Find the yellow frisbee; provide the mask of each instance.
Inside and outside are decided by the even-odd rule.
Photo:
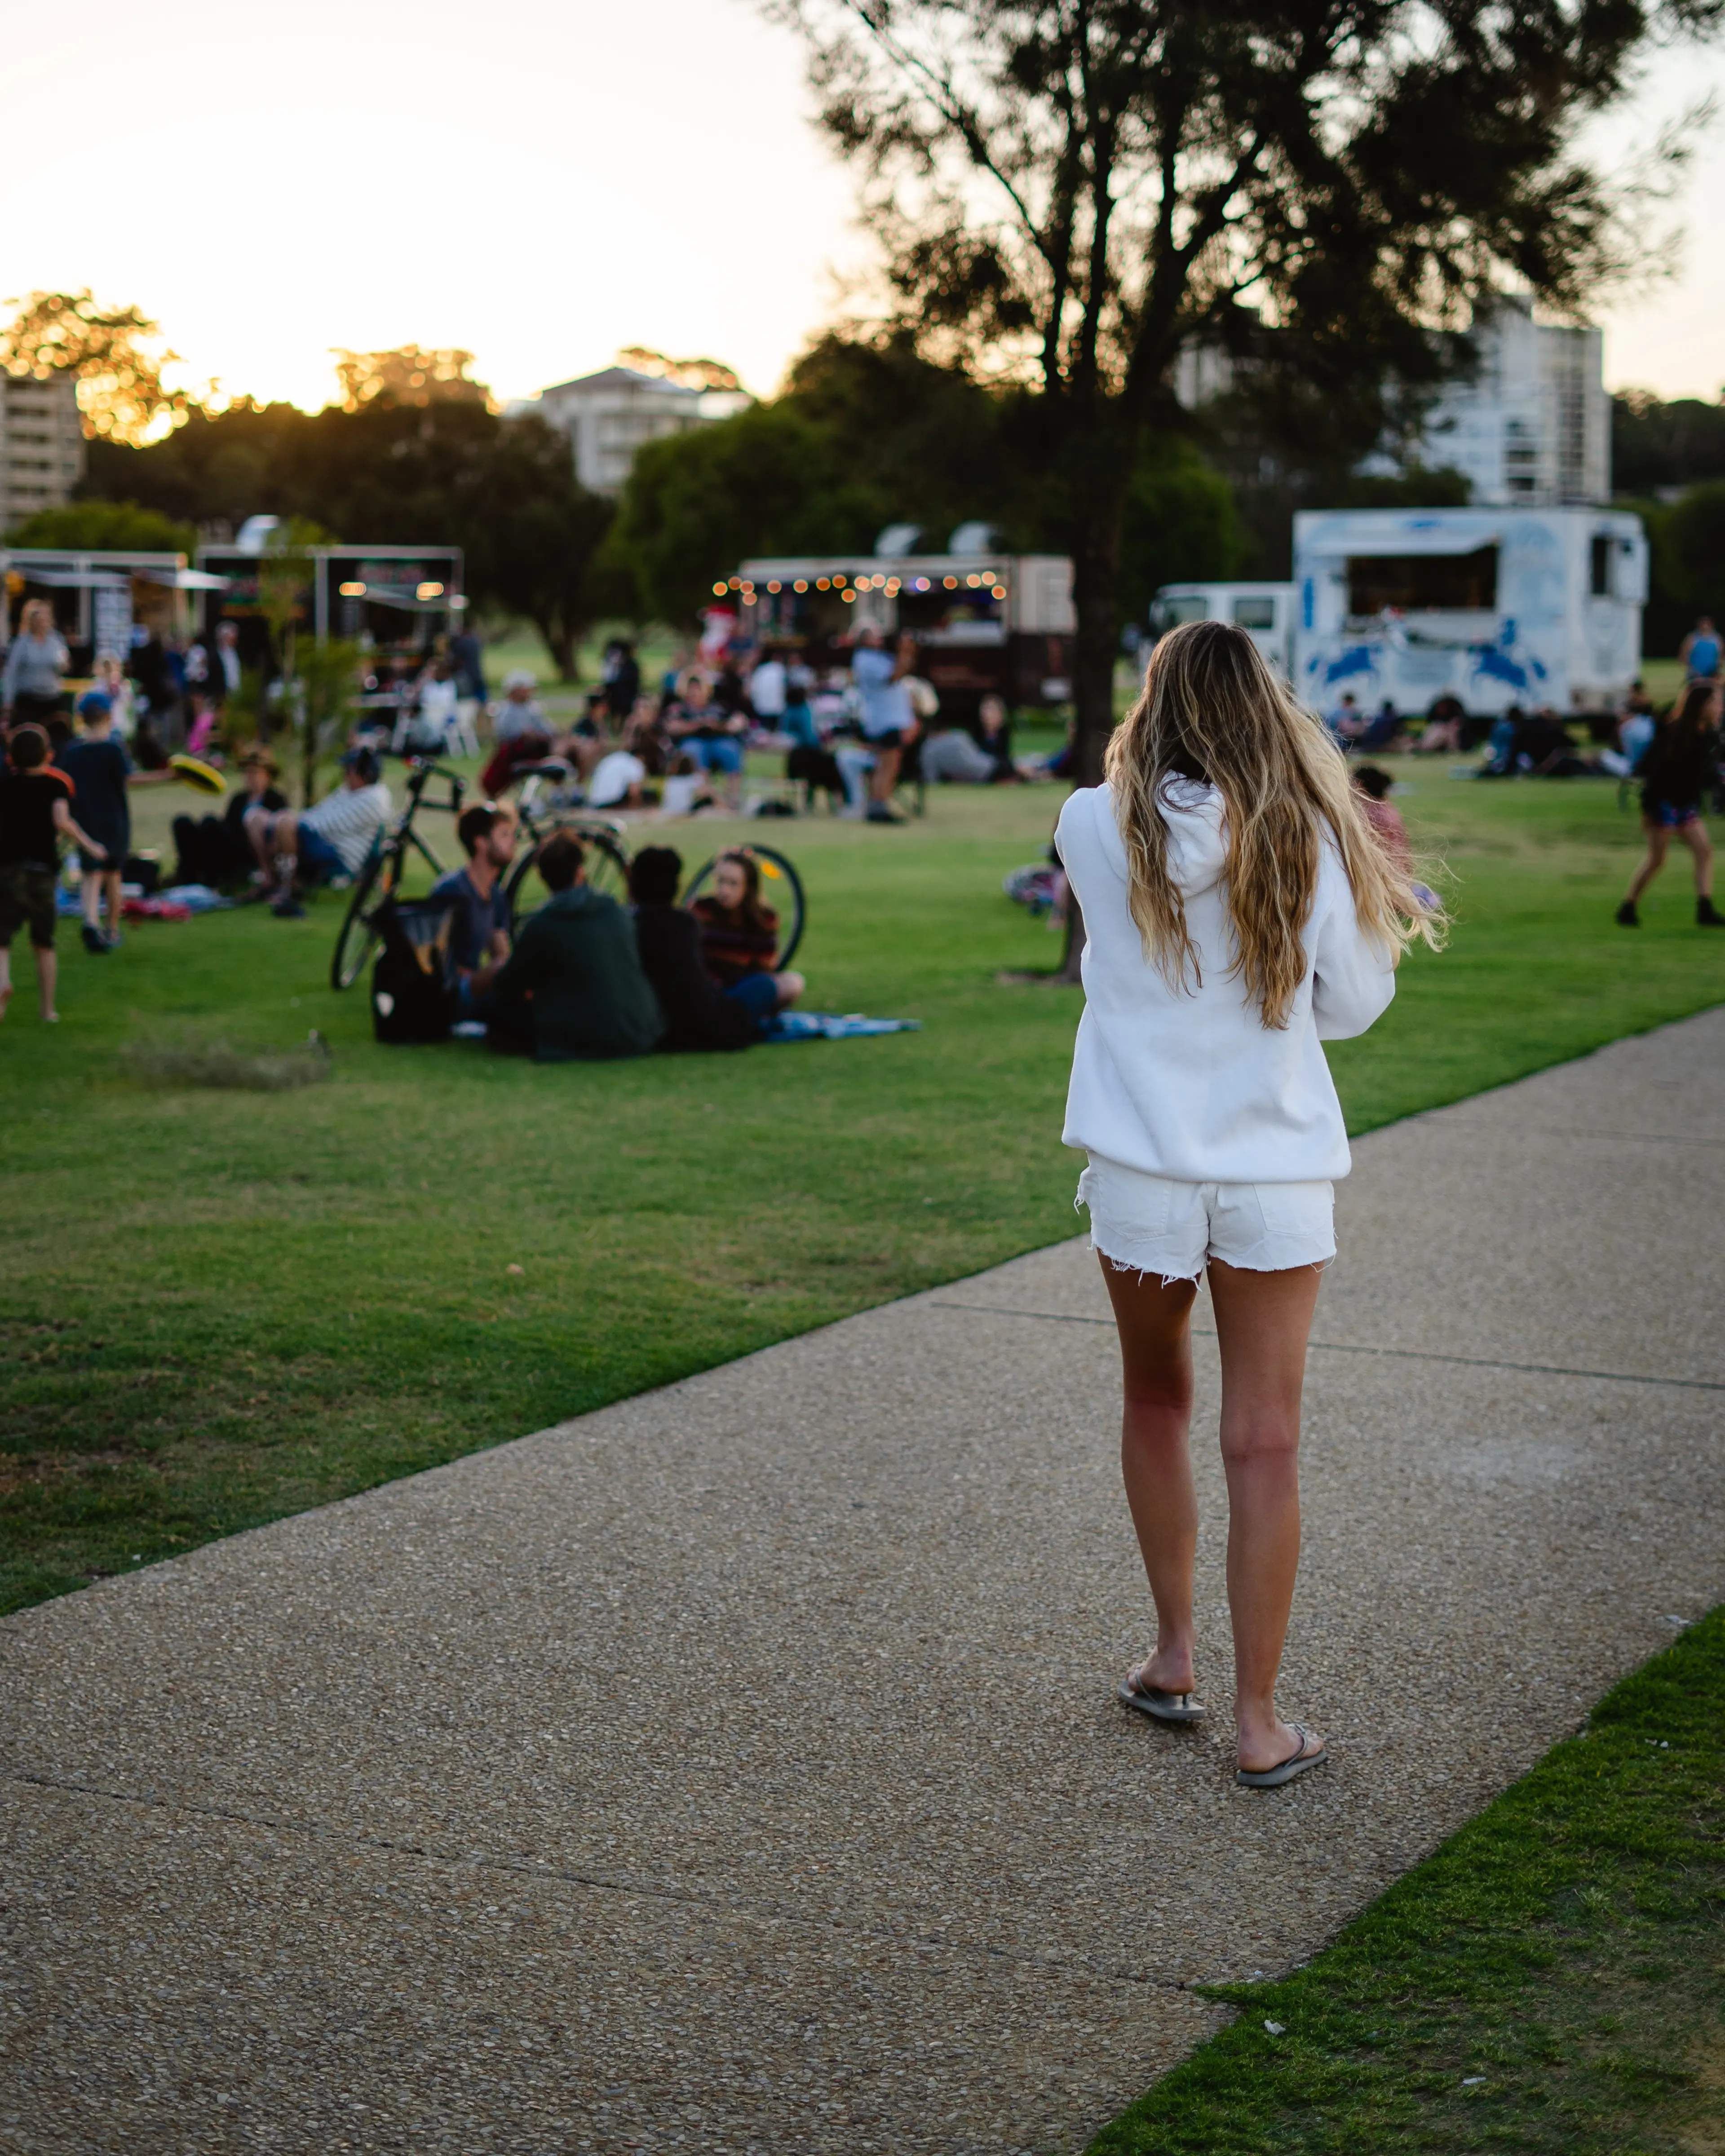
[[[226,793],[226,783],[221,774],[208,763],[185,753],[175,753],[168,758],[169,767],[179,782],[204,793],[218,795]]]

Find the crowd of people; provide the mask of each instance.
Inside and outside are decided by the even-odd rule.
[[[254,739],[235,757],[241,783],[218,814],[174,819],[177,885],[234,889],[291,919],[315,885],[359,874],[393,811],[382,761],[387,752],[485,756],[480,784],[491,803],[464,819],[464,919],[502,901],[485,864],[514,841],[509,792],[529,772],[556,771],[564,801],[593,810],[740,808],[747,752],[782,752],[786,780],[838,813],[880,824],[903,820],[893,797],[905,781],[983,786],[1068,775],[1069,758],[1017,759],[1004,700],[988,695],[963,717],[942,713],[908,635],[892,644],[865,624],[840,665],[817,670],[793,649],[723,649],[675,665],[650,688],[627,639],[607,645],[599,681],[572,725],[551,721],[530,673],[512,671],[489,699],[479,638],[465,631],[429,654],[398,655],[341,761],[341,783],[310,808],[291,806],[269,742]],[[172,777],[164,737],[218,756],[218,725],[242,679],[234,624],[223,621],[183,648],[136,648],[128,665],[101,661],[73,712],[63,685],[69,655],[46,601],[26,603],[0,670],[0,730],[8,745],[0,798],[0,1013],[11,995],[10,942],[23,927],[35,947],[43,1017],[54,1019],[54,927],[62,847],[76,846],[83,944],[97,956],[119,947],[131,789]],[[1604,777],[1638,786],[1648,846],[1615,918],[1637,927],[1640,901],[1677,840],[1692,854],[1698,924],[1725,927],[1712,896],[1712,852],[1702,809],[1725,797],[1721,767],[1721,638],[1704,619],[1682,645],[1687,682],[1674,709],[1661,718],[1639,683],[1612,715],[1519,708],[1481,721],[1446,696],[1422,715],[1364,711],[1348,691],[1326,716],[1375,823],[1397,823],[1387,773],[1358,757],[1485,751],[1473,773],[1484,778]],[[728,860],[709,906],[730,907],[729,926],[704,917],[692,931],[666,919],[665,847],[639,854],[647,886],[634,893],[637,959],[651,1003],[617,974],[596,1007],[637,1015],[571,1053],[619,1053],[656,1024],[649,1045],[742,1045],[801,986],[764,965],[765,913],[745,855]],[[584,887],[578,843],[542,850],[552,872],[567,868],[523,951],[470,941],[462,968],[464,1010],[516,1038],[535,968],[561,978],[610,903]],[[552,1016],[575,1000],[533,987],[536,1052],[555,1055],[581,1035]],[[1584,718],[1593,742],[1579,743],[1572,729]]]
[[[1484,754],[1471,775],[1484,779],[1602,778],[1638,790],[1646,847],[1615,917],[1620,927],[1640,927],[1639,901],[1666,864],[1674,839],[1692,855],[1697,926],[1725,927],[1712,896],[1712,848],[1702,815],[1707,805],[1725,812],[1725,685],[1721,682],[1722,640],[1712,619],[1702,617],[1680,647],[1686,680],[1671,710],[1660,716],[1642,683],[1637,681],[1613,712],[1576,711],[1567,719],[1550,706],[1512,706],[1488,721],[1470,720],[1455,697],[1441,696],[1424,716],[1399,712],[1390,702],[1369,716],[1348,692],[1324,716],[1333,735],[1348,752],[1459,753],[1471,746],[1470,732],[1484,726]],[[1354,773],[1374,819],[1390,814],[1388,774],[1369,767]],[[1579,743],[1572,729],[1584,725],[1590,743]]]
[[[490,715],[493,747],[480,781],[489,793],[503,793],[524,771],[556,759],[568,764],[579,800],[591,809],[635,809],[655,805],[675,815],[711,804],[736,811],[742,800],[746,754],[751,750],[783,752],[785,778],[841,814],[878,824],[903,821],[892,797],[905,782],[970,784],[1016,783],[1026,775],[1014,762],[1007,704],[999,695],[982,696],[973,717],[942,721],[937,692],[915,672],[916,647],[907,636],[890,649],[879,629],[865,625],[855,638],[848,666],[817,670],[795,653],[768,645],[747,665],[727,653],[709,664],[675,664],[653,691],[645,690],[633,648],[619,639],[607,649],[600,684],[572,726],[559,728],[545,714],[531,675],[511,673]]]
[[[107,698],[113,730],[143,770],[160,771],[175,748],[201,757],[218,744],[223,709],[242,691],[243,675],[237,625],[225,619],[191,639],[141,626],[125,659],[101,654],[90,659],[91,686]],[[64,687],[73,655],[47,599],[26,600],[0,670],[0,727],[33,722],[44,728],[55,751],[69,744],[74,732],[70,701]]]

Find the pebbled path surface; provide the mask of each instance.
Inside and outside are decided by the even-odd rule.
[[[1575,1726],[1600,1691],[1725,1593],[1721,1260],[1725,1255],[1725,1013],[1715,1012],[1365,1138],[1339,1199],[1343,1254],[1321,1300],[1307,1389],[1307,1540],[1282,1703],[1328,1732],[1335,1764],[1271,1797],[1235,1789],[1225,1727],[1167,1732],[1119,1710],[1112,1686],[1147,1639],[1147,1600],[1117,1481],[1117,1365],[1094,1260],[1061,1245],[559,1427],[0,1623],[0,2148],[33,2156],[317,2152],[932,2152],[1070,2151],[1220,2021],[1192,1982],[1277,1972],[1301,1958]],[[1199,1339],[1201,1685],[1221,1707],[1230,1686],[1213,1347]]]

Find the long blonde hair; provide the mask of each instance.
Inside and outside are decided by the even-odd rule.
[[[1344,758],[1319,720],[1301,707],[1241,629],[1206,620],[1180,625],[1156,644],[1141,695],[1109,742],[1106,772],[1128,858],[1128,904],[1147,956],[1172,987],[1202,984],[1198,953],[1189,937],[1182,894],[1168,871],[1165,788],[1183,778],[1210,783],[1221,793],[1226,839],[1222,880],[1236,955],[1230,969],[1259,1006],[1266,1029],[1285,1029],[1307,965],[1302,933],[1314,900],[1324,837],[1332,839],[1350,884],[1359,926],[1397,961],[1417,935],[1440,948],[1446,926],[1441,909],[1387,848],[1368,821],[1350,785]]]

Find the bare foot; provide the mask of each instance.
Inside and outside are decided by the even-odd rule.
[[[1313,1754],[1324,1749],[1324,1739],[1320,1732],[1308,1730],[1304,1733],[1280,1718],[1262,1732],[1240,1732],[1238,1738],[1238,1764],[1245,1772],[1261,1773],[1303,1753]]]
[[[1130,1671],[1127,1683],[1135,1690],[1152,1689],[1175,1694],[1189,1694],[1194,1687],[1194,1664],[1191,1646],[1159,1648]]]

